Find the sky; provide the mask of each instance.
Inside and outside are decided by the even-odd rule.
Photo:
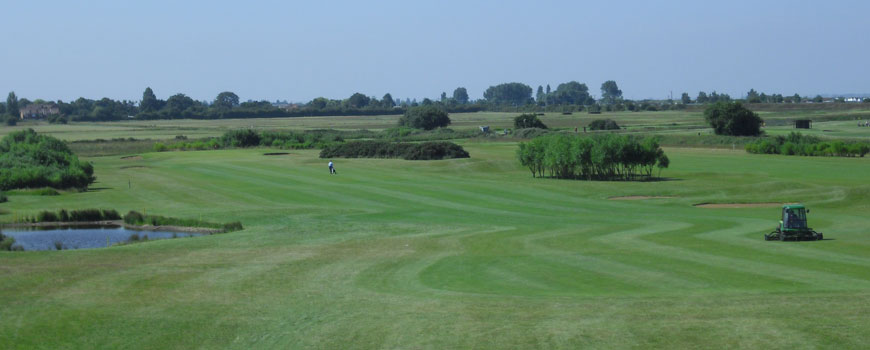
[[[578,1],[219,1],[18,1],[0,0],[0,30],[4,38],[0,51],[0,93],[13,90],[21,98],[70,101],[80,97],[140,100],[145,87],[151,87],[159,99],[181,92],[197,100],[212,100],[221,91],[233,91],[242,99],[305,102],[320,96],[337,99],[346,98],[355,92],[380,97],[389,92],[394,98],[435,98],[464,86],[472,99],[479,99],[488,86],[517,81],[533,87],[576,81],[589,85],[591,94],[599,96],[602,82],[615,79],[627,99],[679,97],[682,92],[718,91],[738,98],[750,90],[788,95],[869,93],[870,63],[870,1]]]

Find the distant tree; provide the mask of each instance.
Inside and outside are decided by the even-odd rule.
[[[308,103],[309,107],[316,109],[322,109],[326,108],[326,107],[329,102],[329,100],[323,97],[317,97],[310,102]]]
[[[433,101],[428,98],[424,98],[421,104],[425,106],[433,105],[434,103]]]
[[[467,104],[469,101],[469,97],[466,88],[462,87],[457,87],[453,92],[453,98],[457,103],[462,104]]]
[[[616,102],[622,98],[622,91],[618,87],[616,82],[612,80],[609,80],[601,84],[602,101],[606,104],[612,104]]]
[[[811,100],[815,103],[821,103],[825,100],[819,95],[817,95]]]
[[[213,104],[213,106],[217,108],[222,109],[228,110],[238,106],[239,104],[239,98],[234,92],[225,91],[218,94]]]
[[[749,89],[751,90],[747,93],[747,96],[746,101],[749,103],[761,103],[762,101],[761,97],[758,92],[753,89]]]
[[[451,123],[448,114],[443,110],[432,105],[426,105],[422,106],[409,108],[399,120],[397,125],[401,126],[410,127],[419,129],[430,130],[441,127],[445,127]]]
[[[545,103],[545,94],[542,86],[540,84],[537,89],[535,97],[536,101],[536,103],[540,105],[544,105]]]
[[[370,103],[370,98],[360,93],[354,93],[348,100],[348,105],[353,108],[362,108],[366,106]]]
[[[384,107],[391,108],[395,106],[396,104],[390,93],[386,93],[383,97],[381,101],[381,103]]]
[[[0,103],[0,116],[5,115],[6,113],[6,105],[4,103]]]
[[[529,128],[534,128],[547,129],[547,126],[540,120],[536,114],[531,113],[529,114],[522,114],[514,118],[514,127],[518,129]]]
[[[507,83],[491,86],[484,92],[484,98],[490,103],[498,105],[509,105],[518,106],[527,104],[531,98],[532,88],[525,84],[513,82],[514,83]]]
[[[442,92],[440,96],[440,100],[443,104],[444,101],[445,103],[447,99],[447,95],[446,92]]]
[[[167,107],[171,113],[178,114],[188,109],[193,107],[196,103],[193,99],[183,94],[179,93],[170,97],[166,102]]]
[[[793,102],[796,103],[800,103],[802,100],[801,96],[799,94],[795,93],[793,97]]]
[[[684,104],[689,104],[691,103],[691,99],[688,93],[687,92],[683,92],[681,96],[681,103]]]
[[[584,84],[575,81],[571,81],[559,85],[555,91],[547,95],[548,104],[566,105],[570,105],[574,104],[579,105],[590,105],[594,103],[594,101],[589,94],[588,87]]]
[[[158,110],[161,108],[161,104],[154,93],[150,87],[146,87],[145,92],[144,90],[142,100],[139,105],[141,112],[153,112]]]
[[[614,121],[610,119],[598,119],[593,121],[587,126],[591,130],[619,130],[620,126]]]
[[[19,101],[14,91],[10,91],[7,97],[6,104],[6,113],[16,118],[20,115],[19,106]]]
[[[549,84],[547,84],[546,89],[546,93],[548,96],[551,92],[551,88]]]
[[[745,136],[756,136],[761,134],[760,128],[763,121],[757,114],[749,110],[738,102],[718,102],[707,107],[704,112],[705,120],[713,127],[715,134],[720,135]]]
[[[704,104],[708,102],[708,98],[707,94],[703,91],[700,91],[696,99],[696,103],[700,104]]]

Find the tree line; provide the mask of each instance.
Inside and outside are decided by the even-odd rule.
[[[663,169],[669,167],[669,160],[655,138],[639,138],[629,135],[606,134],[589,137],[581,137],[563,134],[549,134],[535,138],[528,142],[520,143],[517,152],[517,156],[521,164],[529,169],[534,177],[543,177],[547,175],[558,178],[592,180],[622,180],[626,181],[652,179],[654,168]]]

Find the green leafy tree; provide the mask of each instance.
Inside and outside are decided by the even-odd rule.
[[[529,103],[531,99],[532,88],[525,84],[513,82],[515,83],[507,83],[491,86],[484,92],[484,97],[489,103],[497,105],[506,105],[521,106]]]
[[[817,95],[811,100],[815,103],[822,103],[824,100],[822,96],[818,95]]]
[[[145,92],[144,90],[142,100],[140,103],[140,110],[143,112],[153,112],[158,110],[161,108],[161,104],[154,93],[150,87],[146,87]]]
[[[457,103],[462,104],[467,104],[469,101],[469,97],[466,88],[462,87],[457,87],[453,92],[453,98]]]
[[[747,97],[746,99],[748,103],[760,103],[762,102],[762,98],[760,94],[756,91],[753,89],[749,89],[751,90],[747,93]]]
[[[545,95],[544,91],[543,86],[539,85],[537,89],[535,97],[536,101],[536,103],[540,105],[544,105],[545,103]]]
[[[547,129],[547,126],[540,120],[536,114],[531,113],[529,114],[522,114],[514,118],[514,127],[518,129],[529,128],[534,128]]]
[[[16,118],[20,116],[19,105],[19,101],[14,91],[10,91],[7,97],[6,104],[6,110],[7,114]]]
[[[802,98],[799,94],[795,93],[792,98],[793,102],[796,103],[801,103],[802,99]]]
[[[689,104],[691,103],[691,99],[688,93],[684,92],[681,96],[681,103],[684,104]]]
[[[601,84],[602,101],[606,104],[613,104],[622,98],[622,91],[618,87],[616,82],[612,80],[609,80]]]
[[[451,123],[451,122],[447,113],[433,105],[425,105],[416,107],[409,108],[399,120],[397,125],[408,127],[427,130],[430,130],[441,127],[445,127]]]
[[[547,95],[548,104],[565,105],[590,105],[594,103],[594,99],[590,96],[587,85],[574,81],[569,82],[560,84],[555,91]]]
[[[720,135],[743,136],[757,136],[761,134],[760,128],[763,121],[757,114],[746,108],[740,102],[718,102],[707,107],[704,112],[705,120],[713,127],[715,134]]]
[[[442,92],[440,96],[440,101],[443,103],[447,101],[447,96],[446,92]]]
[[[362,108],[369,105],[371,99],[363,94],[359,93],[354,93],[347,101],[348,106],[352,108]]]
[[[703,91],[700,91],[696,99],[696,103],[703,104],[708,103],[709,101],[708,95]]]
[[[239,106],[239,98],[234,92],[225,91],[218,94],[213,104],[214,107],[219,109],[228,110],[233,108]]]
[[[170,97],[167,101],[166,104],[171,113],[178,114],[188,109],[193,107],[196,103],[193,99],[183,94],[179,93]]]
[[[386,93],[383,97],[381,103],[384,107],[391,108],[395,106],[396,104],[390,93]]]
[[[326,108],[329,102],[329,100],[323,97],[317,97],[307,104],[312,108],[318,109],[322,109]]]

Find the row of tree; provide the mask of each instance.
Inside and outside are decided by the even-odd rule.
[[[533,176],[542,177],[549,173],[550,177],[592,180],[639,180],[652,178],[654,168],[662,169],[669,167],[669,160],[655,138],[639,138],[629,135],[605,134],[592,137],[581,137],[563,134],[549,134],[518,145],[517,156],[521,164],[529,169]]]

